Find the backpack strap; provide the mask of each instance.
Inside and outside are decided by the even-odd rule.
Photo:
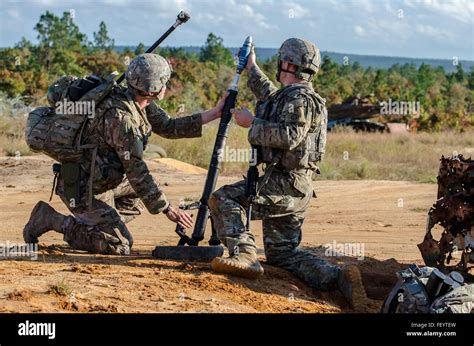
[[[92,209],[93,189],[93,176],[95,168],[95,162],[97,157],[97,153],[98,147],[96,144],[92,149],[92,158],[90,175],[89,180],[89,185],[88,208],[90,212]]]

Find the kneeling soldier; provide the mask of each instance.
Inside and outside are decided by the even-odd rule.
[[[142,213],[145,206],[151,214],[164,213],[168,219],[186,228],[192,227],[192,218],[183,211],[171,206],[160,186],[151,174],[143,158],[143,151],[152,132],[167,138],[185,138],[201,136],[202,125],[220,117],[223,105],[222,99],[215,108],[204,112],[178,118],[172,118],[153,101],[163,99],[172,70],[165,58],[155,54],[142,54],[133,59],[126,72],[127,88],[115,86],[107,97],[96,106],[94,119],[88,122],[83,131],[83,144],[97,147],[96,152],[86,149],[77,170],[61,169],[56,192],[74,216],[66,216],[59,213],[46,203],[41,201],[34,207],[29,220],[23,231],[24,240],[28,243],[36,243],[41,235],[51,230],[64,234],[64,239],[72,248],[96,253],[111,254],[128,254],[133,243],[133,238],[125,224]],[[63,77],[48,90],[48,99],[53,106],[62,96],[62,83],[67,77]],[[71,201],[70,195],[79,196]],[[89,197],[89,188],[93,189]]]
[[[255,117],[247,110],[233,110],[233,114],[238,125],[249,129],[248,139],[252,147],[257,147],[259,159],[264,165],[265,175],[259,179],[260,192],[254,200],[251,218],[263,221],[263,238],[266,258],[269,264],[288,270],[317,290],[328,290],[339,289],[353,305],[365,304],[365,292],[357,266],[341,268],[298,248],[302,235],[301,229],[306,211],[313,196],[312,173],[318,170],[317,164],[323,157],[326,142],[327,116],[325,101],[313,90],[311,80],[320,67],[320,50],[312,42],[292,37],[284,42],[279,50],[277,79],[284,86],[279,90],[257,66],[253,51],[246,67],[249,74],[248,85],[258,100]],[[254,279],[264,272],[258,260],[254,236],[246,227],[246,214],[249,202],[246,193],[246,179],[233,184],[224,186],[214,193],[209,202],[213,223],[219,237],[229,250],[230,258],[215,258],[211,265],[215,271]]]

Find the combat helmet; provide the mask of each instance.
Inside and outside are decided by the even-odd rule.
[[[167,60],[158,54],[146,53],[137,56],[132,60],[127,69],[126,74],[126,78],[129,88],[130,86],[133,92],[137,90],[146,93],[150,92],[155,93],[160,92],[163,87],[165,86],[171,75],[172,69]]]
[[[313,43],[307,40],[296,38],[290,38],[283,42],[278,52],[278,63],[277,80],[279,80],[281,71],[290,72],[281,68],[281,62],[287,62],[297,66],[296,72],[294,72],[295,76],[298,78],[310,81],[314,75],[318,72],[321,62],[320,51]]]

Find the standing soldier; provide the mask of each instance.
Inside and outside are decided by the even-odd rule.
[[[222,99],[216,107],[204,112],[178,118],[172,118],[153,101],[163,99],[172,70],[165,58],[155,54],[142,54],[133,59],[126,72],[128,88],[114,87],[109,95],[96,106],[94,119],[87,123],[83,133],[84,145],[96,145],[97,151],[85,150],[78,170],[62,169],[58,177],[56,192],[74,216],[66,216],[59,213],[42,200],[34,207],[29,220],[23,231],[24,240],[28,243],[38,243],[38,237],[48,231],[53,230],[63,234],[65,240],[72,248],[96,253],[113,254],[129,254],[133,243],[132,237],[125,224],[141,213],[145,206],[151,214],[164,213],[168,219],[186,228],[192,227],[192,218],[183,211],[172,206],[150,172],[143,158],[143,152],[151,132],[169,138],[201,137],[202,125],[220,117],[223,105]],[[48,99],[52,106],[64,95],[63,90],[68,77],[63,77],[48,90]],[[78,199],[71,202],[70,195],[78,191]],[[89,187],[93,191],[88,195]]]
[[[246,68],[249,74],[248,85],[258,100],[255,117],[246,109],[232,111],[238,125],[249,129],[248,139],[252,147],[258,148],[259,162],[264,163],[264,175],[258,182],[260,190],[253,202],[252,219],[261,219],[263,223],[263,238],[266,258],[268,263],[288,270],[316,290],[328,290],[339,289],[353,306],[365,303],[365,292],[358,269],[354,266],[341,268],[298,248],[302,236],[301,229],[306,211],[313,196],[312,173],[318,171],[317,163],[322,159],[325,150],[327,122],[327,113],[324,100],[313,90],[311,82],[320,65],[320,51],[314,44],[306,40],[291,38],[284,42],[279,50],[277,80],[284,86],[279,90],[257,66],[255,52],[251,53]],[[246,227],[246,212],[249,203],[246,193],[246,180],[221,187],[212,195],[209,201],[214,226],[222,242],[227,246],[230,256],[226,258],[215,258],[211,265],[215,271],[254,279],[264,272],[258,260],[254,236]]]

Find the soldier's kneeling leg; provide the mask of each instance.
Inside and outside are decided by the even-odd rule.
[[[332,290],[337,288],[337,280],[340,269],[338,266],[333,265],[322,259],[315,256],[309,252],[298,248],[301,238],[301,228],[304,218],[293,214],[287,216],[275,218],[264,218],[263,223],[264,243],[266,259],[269,264],[288,270],[297,277],[308,284],[312,288],[325,291]]]
[[[254,237],[252,233],[246,230],[245,226],[246,218],[246,211],[245,182],[241,181],[230,185],[225,185],[213,193],[210,198],[208,203],[213,221],[213,225],[219,238],[224,245],[228,247],[231,254],[235,251],[234,247],[238,247],[240,252],[250,253],[256,257],[256,249]]]
[[[58,182],[58,188],[60,197],[75,217],[68,216],[63,228],[64,234],[64,239],[73,249],[83,250],[94,253],[123,255],[124,254],[129,254],[133,243],[133,239],[131,234],[127,228],[115,206],[113,191],[108,191],[103,194],[95,196],[92,200],[92,205],[89,207],[88,199],[86,194],[82,195],[80,200],[73,204],[68,202],[61,189],[61,182]]]
[[[64,227],[64,240],[74,249],[87,251],[93,253],[106,254],[125,255],[130,253],[130,241],[123,235],[130,232],[120,229],[126,227],[123,223],[95,225],[91,226],[79,222],[74,218],[69,216]]]
[[[213,221],[213,225],[219,238],[229,251],[229,258],[224,258],[220,257],[214,258],[211,264],[211,268],[216,272],[255,279],[262,275],[264,271],[257,258],[254,235],[246,229],[245,224],[246,212],[244,209],[245,201],[245,185],[242,181],[234,184],[225,186],[220,189],[213,194],[209,201],[209,205]]]

